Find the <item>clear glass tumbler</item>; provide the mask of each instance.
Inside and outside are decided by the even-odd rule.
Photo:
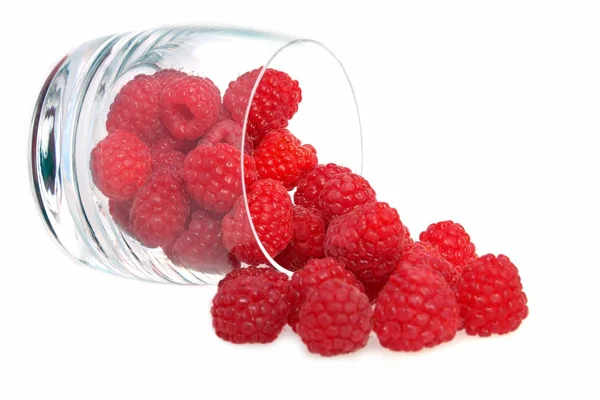
[[[140,74],[151,75],[161,70],[172,69],[211,80],[218,88],[220,102],[230,83],[247,71],[260,69],[241,121],[237,121],[245,133],[248,128],[250,107],[266,69],[282,71],[298,81],[302,91],[302,100],[287,127],[301,142],[315,146],[320,164],[332,162],[348,167],[359,174],[362,170],[362,145],[360,121],[355,96],[344,67],[331,51],[317,41],[290,37],[280,34],[238,29],[197,27],[163,27],[140,32],[118,34],[87,42],[67,54],[50,73],[39,95],[33,116],[29,160],[32,187],[44,225],[66,253],[80,262],[98,269],[128,277],[161,282],[214,284],[236,264],[232,262],[191,266],[174,262],[167,247],[148,247],[124,230],[110,213],[109,200],[95,185],[90,166],[92,148],[108,135],[106,124],[111,105],[125,84]],[[255,238],[268,263],[281,270],[285,271],[265,249],[256,233],[252,219],[248,217]],[[242,135],[241,142],[234,144],[240,152],[248,145],[246,135]],[[241,201],[247,202],[247,187],[243,182],[240,192]],[[244,183],[245,165],[241,156],[238,170]],[[189,204],[191,216],[196,206],[192,199]],[[183,119],[190,110],[180,110]]]

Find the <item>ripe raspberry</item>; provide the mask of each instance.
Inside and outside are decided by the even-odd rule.
[[[132,236],[132,232],[129,223],[130,213],[132,202],[130,201],[121,201],[109,199],[109,212],[113,220],[122,231]]]
[[[131,199],[139,188],[145,184],[152,172],[152,159],[150,150],[135,134],[124,131],[118,130],[99,142],[91,152],[90,166],[94,183],[103,194],[110,199],[121,200]]]
[[[326,255],[324,254],[325,226],[322,217],[301,206],[293,206],[293,213],[294,234],[290,244],[274,259],[279,265],[291,271],[294,271],[303,267],[309,259],[318,258],[322,258]]]
[[[287,275],[278,271],[271,267],[261,267],[251,266],[249,267],[237,269],[230,272],[217,284],[220,287],[227,283],[240,277],[257,276],[261,276],[274,283],[283,296],[287,296],[289,280]]]
[[[281,294],[276,284],[262,276],[240,276],[224,285],[220,286],[213,300],[211,311],[213,326],[218,337],[229,342],[240,344],[247,343],[268,343],[275,340],[285,325],[286,317],[289,307],[287,300]]]
[[[321,192],[319,203],[319,208],[328,223],[337,217],[343,215],[360,206],[367,204],[376,202],[376,194],[366,179],[354,173],[343,173],[337,175],[325,183]]]
[[[123,86],[118,93],[110,107],[107,117],[106,128],[110,134],[118,130],[123,130],[135,133],[146,143],[150,145],[154,143],[155,137],[160,130],[159,109],[159,100],[161,91],[161,87],[159,83],[154,77],[146,75],[138,75]]]
[[[337,175],[342,173],[351,172],[349,168],[344,167],[331,163],[324,165],[318,165],[304,176],[298,183],[296,191],[294,194],[294,204],[309,208],[319,208],[320,206],[319,201],[322,190],[326,182],[332,179]]]
[[[470,335],[489,336],[493,334],[505,334],[516,330],[528,315],[527,297],[524,292],[518,270],[508,257],[501,255],[495,256],[491,254],[487,254],[472,261],[466,265],[462,273],[462,280],[458,286],[458,300],[461,316],[464,320],[466,334]]]
[[[286,129],[280,129],[268,132],[264,137],[254,154],[258,175],[260,179],[265,179],[269,178],[281,181],[288,190],[291,190],[295,187],[302,176],[315,167],[318,161],[314,147],[310,145],[301,145],[300,141]]]
[[[337,279],[333,279],[323,283],[312,290],[300,308],[299,319],[297,326],[297,332],[311,353],[315,353],[325,356],[331,356],[353,352],[362,348],[367,344],[373,324],[372,322],[373,310],[366,295],[354,286]]]
[[[168,147],[186,154],[195,148],[197,144],[197,140],[182,140],[174,138],[161,123],[161,128],[160,132],[156,136],[156,140],[152,146],[152,148],[156,148],[161,147],[161,148]]]
[[[217,269],[221,269],[225,266],[229,266],[227,250],[223,247],[221,235],[221,223],[211,218],[207,213],[201,212],[196,212],[192,214],[190,223],[188,227],[172,244],[168,252],[169,258],[175,263],[193,269],[205,271]]]
[[[213,83],[208,79],[195,76],[189,76],[184,78],[171,80],[163,90],[160,100],[160,119],[175,138],[191,140],[196,139],[203,135],[217,120],[220,106],[220,98]]]
[[[363,282],[375,282],[383,280],[394,270],[400,257],[404,239],[403,232],[403,226],[397,211],[386,203],[378,202],[357,208],[349,213],[334,220],[327,230],[325,245],[326,255],[335,258],[348,269],[356,274],[357,278]]]
[[[187,189],[193,199],[206,209],[219,213],[225,213],[231,210],[238,199],[242,194],[241,152],[230,144],[219,143],[214,146],[200,145],[186,156],[183,168],[183,177],[187,185]],[[253,158],[244,154],[244,171],[245,183],[248,188],[256,179],[256,172]]]
[[[423,242],[416,242],[409,250],[404,252],[402,256],[402,260],[398,267],[408,266],[430,268],[442,275],[452,290],[456,292],[457,286],[461,278],[460,273],[452,266],[453,265],[440,255],[438,250],[434,247],[430,248],[428,244],[423,244]]]
[[[374,315],[374,329],[382,346],[395,351],[418,351],[425,347],[432,347],[451,340],[455,335],[460,322],[459,311],[455,296],[442,276],[431,269],[423,268],[404,267],[391,275],[388,282],[380,293],[375,306]]]
[[[164,141],[159,141],[152,149],[152,155],[154,162],[153,171],[156,172],[167,169],[176,173],[180,173],[183,167],[183,164],[186,156],[182,152],[174,150]]]
[[[240,125],[230,120],[225,120],[215,124],[201,139],[199,145],[214,145],[218,143],[226,143],[232,145],[237,149],[241,149],[242,137],[242,129]],[[244,153],[251,155],[253,152],[252,143],[248,138],[244,142]]]
[[[287,127],[289,121],[298,110],[298,105],[302,98],[301,90],[297,81],[293,80],[289,75],[283,72],[268,68],[261,79],[251,103],[246,132],[250,137],[256,147],[260,142],[265,133],[271,130]],[[233,120],[243,126],[246,112],[251,93],[260,73],[262,68],[258,68],[242,75],[230,83],[224,95],[223,102],[226,108],[231,114]]]
[[[163,69],[151,75],[157,80],[161,87],[163,89],[174,80],[182,78],[189,76],[184,72],[179,70],[173,69]]]
[[[273,258],[282,251],[289,243],[293,235],[292,202],[286,190],[280,182],[270,179],[254,182],[247,194],[248,206],[253,224],[259,239],[269,255]],[[223,241],[226,248],[235,255],[237,259],[248,264],[259,264],[268,262],[256,240],[251,227],[246,209],[246,205],[243,196],[238,199],[233,208],[224,218],[222,223]]]
[[[471,243],[469,235],[465,231],[462,225],[449,220],[432,224],[423,232],[419,235],[420,241],[428,242],[435,246],[443,257],[447,259],[452,265],[460,270],[465,264],[477,257],[475,253],[475,245]]]
[[[220,107],[219,108],[219,112],[216,124],[217,123],[228,120],[232,120],[231,114],[229,112],[225,107],[224,104],[221,103]]]
[[[190,211],[188,198],[183,183],[169,171],[165,170],[161,173],[155,174],[151,180],[139,190],[134,199],[130,217],[130,225],[137,240],[148,247],[166,247],[171,243],[184,231],[185,223]]]
[[[352,286],[356,287],[359,291],[363,291],[363,286],[350,271],[347,270],[338,262],[334,258],[310,259],[304,268],[294,272],[290,281],[288,291],[288,299],[290,303],[290,309],[288,317],[288,323],[295,332],[299,318],[300,308],[310,292],[316,287],[326,281],[334,279],[340,280]]]

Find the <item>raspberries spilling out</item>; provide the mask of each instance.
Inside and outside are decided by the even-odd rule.
[[[367,344],[372,327],[372,319],[373,311],[366,295],[356,287],[341,280],[331,279],[314,288],[303,303],[300,309],[299,318],[297,329],[298,334],[310,352],[326,356],[331,356],[353,352],[363,347]]]
[[[505,334],[517,329],[528,314],[527,298],[523,290],[518,270],[508,257],[501,255],[495,256],[491,254],[487,254],[472,261],[465,266],[462,273],[462,280],[458,286],[458,302],[460,306],[460,314],[463,319],[466,333],[470,335],[489,336],[493,334]]]
[[[322,259],[311,259],[304,268],[295,272],[292,276],[289,286],[288,297],[291,306],[288,318],[288,323],[295,332],[298,321],[300,308],[311,290],[322,283],[329,280],[335,279],[340,280],[364,292],[363,286],[350,271],[347,270],[333,258],[326,258]]]
[[[235,147],[225,143],[218,143],[214,146],[200,145],[186,156],[183,168],[183,178],[186,183],[188,192],[197,203],[207,209],[219,213],[225,213],[231,210],[242,194],[242,174],[241,157],[244,161],[244,177],[246,186],[250,187],[256,179],[256,172],[253,158],[243,154]]]
[[[321,191],[319,203],[319,208],[327,222],[331,222],[335,218],[348,213],[357,207],[367,204],[376,202],[376,194],[366,179],[359,175],[352,173],[340,173],[325,183]]]
[[[151,175],[153,162],[150,150],[139,137],[126,131],[117,130],[98,143],[92,151],[90,165],[94,183],[103,194],[110,199],[119,200],[127,200],[133,198],[138,189],[144,185]]]
[[[336,258],[348,269],[355,273],[359,280],[365,283],[384,281],[395,268],[400,258],[404,240],[404,228],[397,211],[390,207],[387,203],[377,202],[360,207],[334,220],[328,229],[325,244],[326,255]]]
[[[441,255],[445,258],[455,267],[460,269],[467,263],[477,257],[475,253],[475,245],[470,241],[470,237],[465,231],[462,225],[449,221],[442,221],[428,226],[427,230],[423,232],[419,235],[419,239],[424,242],[428,242],[437,248]]]
[[[454,294],[442,276],[431,269],[423,268],[403,267],[391,275],[387,283],[379,294],[375,307],[374,316],[374,329],[382,346],[397,351],[418,351],[425,347],[431,347],[450,340],[454,337],[459,326],[460,320],[458,305]]]
[[[290,271],[294,271],[303,267],[309,259],[323,258],[325,254],[324,248],[325,232],[325,225],[322,217],[318,214],[301,206],[293,206],[293,221],[294,231],[292,239],[290,243],[275,259],[278,264]]]
[[[247,195],[247,206],[242,196],[236,203],[230,213],[225,216],[222,225],[224,246],[241,261],[250,264],[258,264],[268,262],[256,239],[250,223],[250,217],[259,240],[266,251],[272,258],[284,250],[291,240],[293,235],[293,205],[285,187],[280,182],[270,179],[254,182]],[[250,214],[249,218],[246,207],[248,207]]]
[[[90,169],[93,183],[105,198],[97,202],[108,224],[126,234],[124,241],[138,241],[133,251],[152,247],[152,256],[162,251],[170,261],[158,265],[157,271],[171,271],[185,279],[222,276],[210,310],[216,336],[233,343],[270,343],[285,329],[295,332],[311,353],[329,357],[353,352],[365,347],[373,330],[383,347],[396,351],[417,351],[450,341],[463,329],[468,336],[502,335],[516,330],[528,314],[527,299],[516,267],[505,255],[477,257],[474,244],[461,225],[448,220],[429,225],[415,242],[395,209],[377,199],[376,192],[365,178],[336,163],[318,163],[316,148],[291,134],[307,131],[292,121],[303,95],[298,82],[284,72],[268,68],[258,83],[262,69],[250,70],[229,83],[221,100],[221,91],[209,78],[174,69],[161,70],[151,75],[138,75],[118,89],[105,121],[106,135],[90,152]],[[317,120],[313,132],[320,131]]]
[[[209,79],[193,76],[170,80],[163,89],[160,99],[160,119],[175,138],[191,140],[199,138],[217,121],[220,105],[220,96],[217,89]]]
[[[282,129],[272,131],[266,134],[254,153],[258,175],[260,179],[264,179],[269,178],[281,181],[288,190],[294,189],[301,177],[316,166],[317,162],[316,150],[310,145],[301,145],[300,141],[286,129]]]
[[[285,325],[289,306],[286,297],[281,292],[277,284],[263,276],[240,276],[220,286],[214,299],[211,311],[213,322],[213,327],[218,337],[230,342],[239,344],[246,343],[269,343],[276,339]]]
[[[298,105],[302,99],[302,93],[297,81],[284,72],[273,69],[267,68],[259,82],[250,106],[246,131],[256,147],[268,131],[287,127],[289,121],[298,110]],[[230,83],[224,95],[223,102],[235,122],[243,125],[252,90],[257,82],[262,68],[258,68],[242,75]]]

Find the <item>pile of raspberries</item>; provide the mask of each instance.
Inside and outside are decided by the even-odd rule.
[[[414,242],[396,210],[380,200],[367,180],[344,166],[331,163],[319,164],[315,147],[303,143],[287,128],[302,99],[301,86],[285,72],[265,68],[253,98],[249,98],[263,68],[256,68],[231,81],[223,95],[212,80],[171,69],[136,77],[121,88],[110,108],[106,122],[107,136],[92,149],[90,165],[94,184],[109,200],[109,214],[123,232],[149,248],[160,248],[175,265],[204,272],[230,270],[220,282],[211,309],[214,329],[218,337],[235,344],[274,342],[287,323],[312,352],[324,356],[351,353],[365,346],[374,330],[382,346],[395,351],[418,351],[452,340],[460,329],[470,335],[487,336],[515,331],[528,314],[527,301],[516,266],[505,255],[479,255],[462,225],[449,220],[431,224]],[[270,258],[290,274],[274,268]],[[241,129],[248,109],[246,130]]]

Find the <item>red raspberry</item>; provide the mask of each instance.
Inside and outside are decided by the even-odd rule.
[[[296,271],[292,276],[289,284],[288,295],[288,299],[290,303],[290,311],[288,317],[288,323],[295,332],[296,330],[299,317],[300,308],[310,292],[316,287],[326,281],[334,279],[340,280],[352,286],[355,286],[359,291],[363,291],[363,286],[350,271],[347,270],[333,258],[325,258],[323,259],[315,259],[309,260],[304,268]]]
[[[184,78],[171,80],[163,90],[160,100],[160,119],[175,138],[191,140],[196,139],[203,135],[217,120],[220,106],[220,98],[213,83],[209,79],[193,76],[189,76]]]
[[[471,243],[469,235],[465,231],[462,225],[449,221],[443,221],[429,225],[426,231],[420,233],[419,237],[421,241],[428,242],[435,246],[443,257],[447,259],[452,265],[460,270],[465,264],[477,257],[475,253],[475,245]]]
[[[404,267],[391,275],[388,282],[378,296],[374,312],[374,329],[382,346],[395,351],[418,351],[426,347],[432,347],[451,340],[455,335],[460,322],[458,305],[454,294],[442,276],[431,269],[423,268]]]
[[[225,213],[231,210],[236,201],[242,194],[241,152],[230,144],[219,143],[214,146],[200,145],[186,156],[183,168],[183,177],[187,185],[187,189],[193,199],[206,209],[219,213]],[[256,179],[256,172],[253,158],[244,154],[244,173],[245,183],[248,188]]]
[[[197,140],[182,140],[174,138],[161,123],[161,128],[160,132],[156,136],[156,140],[152,146],[152,148],[156,148],[161,147],[161,148],[168,147],[186,154],[195,148],[197,144]]]
[[[318,161],[314,147],[310,145],[301,145],[300,141],[286,129],[280,129],[268,132],[260,144],[256,149],[254,154],[259,178],[264,179],[270,178],[281,181],[288,190],[292,190],[295,187],[302,176],[315,167]]]
[[[460,314],[463,319],[466,333],[470,335],[489,336],[493,334],[505,334],[516,330],[528,315],[527,297],[524,292],[518,270],[506,255],[495,256],[491,254],[487,254],[472,261],[466,265],[462,273],[462,280],[458,286],[458,302],[460,306]]]
[[[232,120],[231,114],[229,112],[225,107],[224,104],[221,104],[219,108],[219,112],[216,124],[217,123],[228,120]]]
[[[189,76],[184,72],[179,70],[173,69],[164,69],[157,72],[152,75],[159,83],[162,89],[163,89],[174,80],[182,78]]]
[[[108,205],[109,203],[109,212],[113,220],[122,231],[132,236],[132,232],[129,223],[130,213],[132,202],[130,201],[121,201],[110,199]]]
[[[403,252],[401,264],[399,264],[399,268],[408,265],[416,267],[424,267],[433,269],[442,275],[453,291],[456,291],[459,280],[460,281],[461,277],[460,273],[453,267],[451,263],[441,256],[436,248],[430,248],[428,244],[423,244],[423,242],[417,242],[407,251]]]
[[[161,87],[159,83],[154,77],[146,75],[138,75],[123,86],[116,96],[107,115],[106,128],[109,134],[119,130],[123,130],[135,133],[146,143],[150,145],[154,142],[157,134],[160,130],[159,109],[159,100],[161,91]]]
[[[221,223],[211,218],[207,213],[201,212],[196,212],[192,214],[190,223],[188,227],[172,244],[168,252],[169,258],[175,263],[193,269],[205,271],[210,270],[222,270],[226,266],[225,270],[229,270],[228,251],[223,247],[221,235]]]
[[[325,245],[326,255],[336,258],[345,267],[356,274],[357,278],[363,282],[375,282],[383,280],[394,270],[400,257],[404,239],[403,232],[403,226],[397,211],[386,203],[378,202],[357,208],[349,213],[334,220],[327,230]]]
[[[220,286],[213,300],[211,311],[213,326],[218,337],[229,342],[240,344],[247,343],[268,343],[275,340],[285,325],[286,317],[289,307],[287,300],[281,294],[276,284],[262,276],[240,276],[224,285]]]
[[[302,98],[301,90],[297,82],[286,73],[269,68],[267,68],[259,83],[251,104],[247,123],[246,132],[254,142],[255,147],[259,144],[266,132],[273,130],[287,127],[289,121],[298,110],[298,105]],[[223,102],[226,108],[231,114],[233,120],[243,126],[249,99],[262,68],[258,68],[242,75],[230,83],[224,95]]]
[[[294,234],[290,243],[283,252],[278,255],[275,260],[279,265],[291,271],[294,271],[303,267],[309,259],[324,257],[325,224],[321,216],[301,206],[293,206],[293,212]]]
[[[248,206],[255,230],[262,245],[270,256],[274,257],[282,251],[289,243],[293,235],[292,203],[287,191],[280,182],[270,179],[264,179],[254,183],[247,194]],[[258,264],[268,262],[259,246],[250,225],[243,195],[237,201],[231,212],[224,217],[222,225],[224,243],[226,248],[236,256],[239,261],[251,264]]]
[[[340,280],[334,279],[323,283],[312,290],[300,308],[299,319],[297,326],[297,331],[302,340],[306,344],[309,351],[324,356],[331,356],[353,352],[362,348],[367,344],[373,324],[372,322],[373,310],[366,295],[354,286]]]
[[[167,170],[162,173],[155,174],[151,180],[139,190],[134,199],[130,217],[130,225],[137,240],[148,247],[165,247],[171,243],[184,231],[185,223],[190,211],[189,202],[183,183]]]
[[[94,183],[107,198],[118,200],[127,200],[132,198],[138,189],[146,183],[152,172],[152,158],[150,150],[136,134],[118,130],[99,142],[91,152],[90,166]]]
[[[328,223],[337,217],[346,214],[357,207],[367,204],[376,202],[376,194],[366,179],[354,173],[340,173],[325,183],[321,192],[319,204],[319,208]]]
[[[296,191],[294,194],[294,204],[309,208],[320,208],[319,201],[324,184],[340,173],[351,172],[349,168],[344,167],[331,163],[324,165],[318,165],[304,176],[298,183]]]
[[[257,276],[262,276],[274,283],[281,293],[282,295],[287,296],[289,280],[287,275],[271,267],[261,267],[251,266],[249,267],[237,269],[230,272],[217,284],[220,287],[227,283],[240,277]]]
[[[174,150],[174,149],[167,145],[166,141],[159,141],[152,149],[152,154],[154,162],[153,169],[156,172],[167,169],[176,173],[180,173],[183,167],[183,164],[186,156],[182,152]]]
[[[214,145],[218,143],[226,143],[233,146],[237,149],[240,149],[242,144],[242,129],[240,125],[230,120],[225,120],[215,124],[200,141],[199,145]],[[244,142],[244,153],[251,155],[253,153],[252,142],[247,139]]]

